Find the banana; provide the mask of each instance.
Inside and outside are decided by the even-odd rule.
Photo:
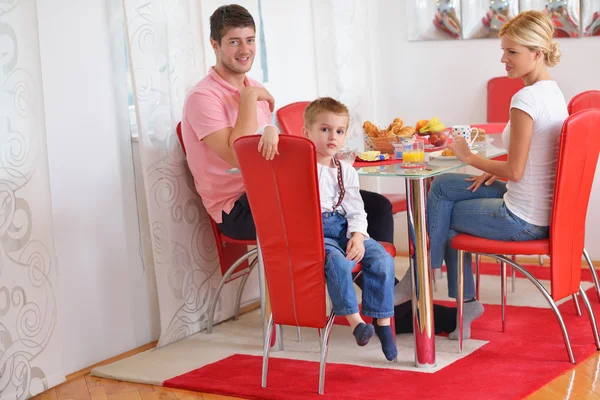
[[[445,125],[441,123],[438,117],[433,117],[418,131],[422,133],[429,132],[439,132],[445,129]]]
[[[439,132],[443,131],[446,127],[443,123],[439,123],[429,128],[429,132],[435,133],[433,132]]]

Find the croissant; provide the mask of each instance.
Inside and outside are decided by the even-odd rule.
[[[398,131],[397,135],[399,136],[409,138],[407,137],[412,137],[416,132],[415,128],[411,126],[405,126]]]
[[[367,134],[367,135],[371,137],[375,137],[379,136],[379,130],[376,125],[375,125],[369,121],[365,121],[363,125],[363,129]]]

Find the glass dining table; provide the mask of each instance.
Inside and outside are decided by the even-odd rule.
[[[366,176],[396,178],[402,178],[405,185],[407,201],[407,215],[409,234],[409,249],[411,249],[410,266],[413,278],[412,282],[413,294],[412,302],[413,312],[413,325],[415,345],[415,366],[425,368],[431,368],[436,366],[435,346],[435,334],[433,312],[433,295],[430,256],[428,247],[426,214],[427,192],[431,178],[467,166],[456,158],[451,159],[440,157],[440,153],[429,153],[429,159],[424,168],[418,169],[403,168],[400,163],[377,166],[375,162],[357,169],[359,176]],[[498,139],[489,138],[482,148],[476,149],[479,156],[490,159],[506,154],[506,150],[493,144],[500,141],[499,134]]]

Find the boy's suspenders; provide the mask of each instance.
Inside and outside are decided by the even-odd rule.
[[[343,200],[345,193],[345,189],[343,181],[341,162],[335,157],[333,157],[333,161],[337,169],[337,175],[338,185],[340,189],[340,196],[337,203],[333,206],[332,212],[336,212],[336,210],[341,204]]]

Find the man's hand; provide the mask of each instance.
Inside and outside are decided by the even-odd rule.
[[[262,152],[262,154],[266,160],[272,160],[275,156],[279,154],[278,151],[279,131],[273,126],[266,126],[258,145],[258,152]]]
[[[275,108],[275,101],[273,97],[266,89],[262,87],[246,86],[240,92],[240,97],[242,98],[246,96],[255,96],[257,101],[267,101],[269,104],[270,111],[273,112]]]
[[[497,180],[497,177],[491,174],[487,173],[483,173],[482,175],[478,176],[472,176],[468,178],[464,179],[469,182],[474,182],[466,189],[468,190],[472,190],[472,192],[476,192],[479,187],[483,184],[487,186],[491,185],[493,183]]]
[[[353,232],[351,237],[347,244],[346,253],[346,259],[356,261],[357,263],[361,261],[364,256],[365,252],[364,241],[364,235],[358,232]]]

